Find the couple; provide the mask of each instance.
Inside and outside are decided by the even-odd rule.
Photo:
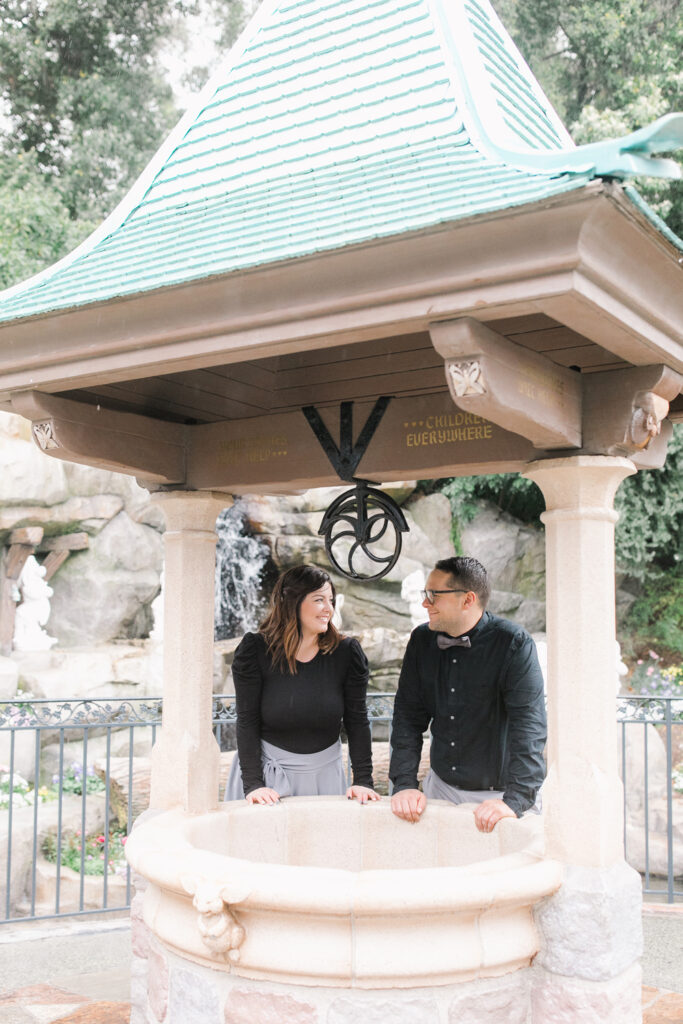
[[[532,638],[522,629],[485,611],[490,591],[486,570],[475,558],[457,557],[439,561],[428,577],[422,601],[430,620],[413,631],[406,650],[394,706],[390,776],[393,784],[392,811],[403,820],[418,822],[429,797],[476,804],[475,822],[479,831],[490,832],[501,818],[519,816],[532,807],[544,776],[543,750],[546,734],[543,682]],[[249,803],[273,804],[286,795],[346,795],[363,803],[379,799],[373,788],[370,732],[366,709],[368,662],[357,640],[341,637],[332,623],[336,593],[328,573],[306,564],[286,571],[275,584],[268,615],[257,633],[247,633],[236,651],[233,667],[237,708],[237,748],[226,790],[226,800],[246,798]],[[431,723],[431,767],[419,792],[417,774],[424,732]],[[353,773],[353,786],[346,788],[342,766],[340,728],[344,723]]]

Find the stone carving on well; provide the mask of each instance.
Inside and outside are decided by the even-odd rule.
[[[60,444],[55,435],[54,428],[52,421],[33,423],[33,435],[40,448],[44,451],[60,448]]]
[[[185,890],[193,897],[193,906],[198,912],[198,928],[203,942],[215,958],[225,959],[234,964],[240,960],[240,948],[245,938],[245,931],[230,908],[230,904],[240,903],[248,897],[249,892],[234,894],[230,888],[215,882],[185,878],[181,881]]]
[[[453,393],[455,397],[462,397],[474,395],[485,395],[487,391],[481,363],[478,359],[460,362],[447,361],[447,370],[450,380]]]
[[[650,391],[642,391],[635,395],[632,414],[627,437],[627,441],[636,449],[647,449],[654,438],[661,434],[662,422],[669,412],[669,401]]]

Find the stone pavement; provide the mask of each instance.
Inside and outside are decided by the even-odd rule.
[[[127,916],[113,920],[73,919],[69,921],[28,923],[0,928],[0,1024],[128,1024],[130,1009],[130,930]],[[669,907],[649,904],[644,909],[645,954],[643,958],[643,1024],[683,1024],[683,905]]]

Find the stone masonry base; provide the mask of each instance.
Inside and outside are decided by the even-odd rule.
[[[454,985],[408,990],[365,990],[295,986],[245,979],[188,962],[150,939],[143,957],[139,945],[133,957],[131,1024],[638,1024],[641,1020],[640,998],[641,974],[637,964],[610,981],[594,982],[561,976],[533,966],[502,977]]]

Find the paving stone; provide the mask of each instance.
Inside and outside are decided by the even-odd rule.
[[[0,996],[0,1006],[15,1004],[27,1006],[36,1005],[49,1005],[68,1004],[72,1005],[88,1001],[87,998],[48,984],[41,984],[37,985],[26,986],[12,992]]]
[[[130,1016],[130,1003],[125,1003],[97,1001],[91,1002],[67,1015],[56,1019],[52,1024],[129,1024]]]
[[[667,993],[659,996],[654,1003],[643,1011],[643,1024],[683,1024],[683,994],[673,993]]]
[[[17,1005],[5,1004],[7,1005],[0,1005],[0,1024],[35,1024],[35,1017]]]

